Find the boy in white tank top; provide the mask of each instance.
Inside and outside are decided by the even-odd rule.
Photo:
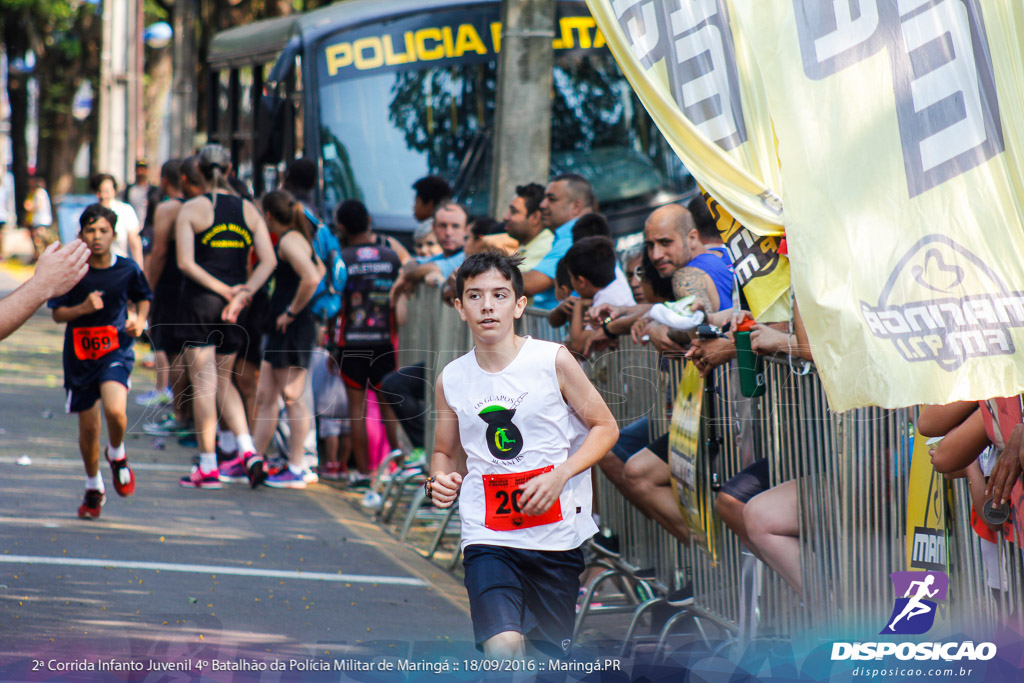
[[[465,571],[476,642],[490,658],[523,658],[526,640],[547,656],[566,656],[570,649],[580,573],[585,569],[581,547],[597,530],[591,516],[591,467],[615,444],[619,432],[611,412],[571,354],[560,345],[515,335],[513,322],[522,316],[526,306],[518,257],[490,250],[468,257],[456,274],[456,308],[474,336],[475,349],[446,366],[437,381],[435,443],[427,489],[435,505],[447,509],[459,496]]]

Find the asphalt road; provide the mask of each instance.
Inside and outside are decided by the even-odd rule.
[[[106,469],[107,502],[98,521],[79,520],[76,514],[85,483],[77,445],[77,419],[65,414],[60,359],[63,330],[43,311],[0,345],[0,680],[187,680],[200,675],[213,680],[338,680],[340,673],[313,673],[290,661],[371,661],[389,657],[413,661],[437,660],[437,656],[476,657],[465,592],[460,582],[393,539],[358,510],[352,494],[320,483],[298,492],[227,484],[221,491],[181,489],[176,480],[188,471],[193,453],[167,438],[163,451],[140,428],[149,415],[130,400],[127,450],[139,483],[134,497],[118,498]],[[73,667],[111,661],[116,666],[153,660],[192,668],[167,674],[149,667],[133,673],[76,672]],[[214,674],[213,663],[254,662],[287,669],[248,674]],[[153,374],[137,365],[132,396],[153,387]],[[16,285],[6,270],[0,273],[0,291]],[[27,455],[31,465],[16,464]]]

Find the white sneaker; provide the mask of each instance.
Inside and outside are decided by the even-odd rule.
[[[306,483],[309,484],[317,483],[320,480],[318,476],[308,465],[303,468],[301,476]]]
[[[168,404],[173,401],[173,392],[168,388],[162,391],[151,390],[136,397],[136,404],[145,407],[154,407]]]

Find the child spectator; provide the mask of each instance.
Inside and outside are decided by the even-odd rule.
[[[99,404],[101,400],[107,423],[109,444],[104,452],[111,467],[113,484],[119,496],[131,496],[135,489],[135,479],[127,460],[123,441],[127,425],[126,406],[134,360],[133,341],[143,330],[152,294],[141,269],[132,259],[116,257],[111,251],[116,235],[117,216],[113,211],[98,204],[92,204],[80,216],[80,237],[90,248],[89,269],[84,278],[66,294],[53,299],[48,303],[55,321],[67,323],[63,356],[68,411],[79,414],[79,443],[87,478],[84,498],[78,510],[79,518],[98,518],[105,500],[105,488],[99,469],[101,418]],[[137,315],[129,320],[127,314],[127,301],[136,302]]]
[[[588,308],[607,305],[616,306],[634,306],[636,302],[626,280],[616,276],[617,260],[612,242],[607,237],[594,236],[583,238],[570,247],[564,259],[573,288],[587,305],[575,305],[570,322],[570,335],[573,341],[572,350],[581,353],[590,346],[589,342],[595,330],[600,330],[600,321],[596,325],[584,318]]]
[[[417,261],[422,262],[442,254],[442,250],[434,233],[432,222],[423,222],[414,232],[413,238],[414,242],[414,250]]]

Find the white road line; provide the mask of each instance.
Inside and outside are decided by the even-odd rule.
[[[149,463],[131,461],[132,470],[147,471],[180,472],[186,472],[190,466],[184,459],[180,464]],[[62,458],[41,456],[42,457],[32,457],[32,463],[29,467],[37,466],[81,468],[81,459]],[[17,464],[18,458],[11,456],[0,456],[0,464]]]
[[[46,565],[136,569],[208,574],[246,576],[285,579],[315,580],[335,582],[409,586],[414,587],[428,587],[427,581],[416,578],[347,574],[334,574],[319,572],[307,572],[220,566],[113,560],[105,559],[71,558],[59,558],[0,554],[0,564],[35,564]]]

